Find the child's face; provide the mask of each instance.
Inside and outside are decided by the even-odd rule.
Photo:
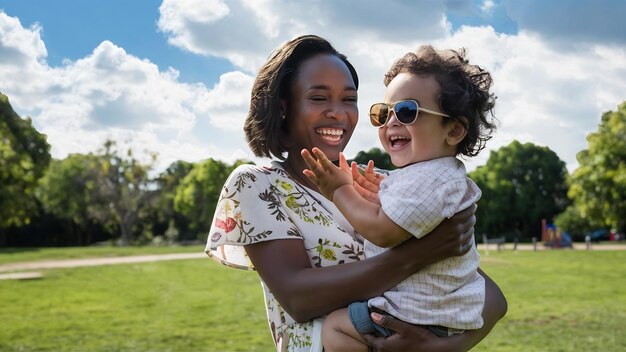
[[[400,123],[394,113],[390,111],[387,123],[379,129],[379,137],[384,148],[390,155],[392,161],[395,166],[401,167],[418,162],[442,157],[455,155],[455,147],[447,142],[452,124],[443,124],[443,117],[420,111],[414,123],[407,126]],[[404,100],[411,99],[417,101],[420,107],[440,112],[437,102],[437,98],[440,92],[440,87],[433,75],[415,75],[408,73],[400,73],[390,82],[386,90],[384,101],[391,104]]]

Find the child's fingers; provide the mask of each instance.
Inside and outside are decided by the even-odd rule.
[[[371,202],[375,203],[379,203],[378,199],[377,194],[375,191],[369,190],[365,188],[357,183],[354,183],[354,187],[358,194],[363,198]]]
[[[356,181],[357,178],[361,176],[361,174],[358,167],[357,163],[353,161],[350,166],[350,167],[352,174],[354,180]]]
[[[374,174],[374,164],[373,160],[369,160],[366,167],[366,173]]]
[[[310,180],[315,184],[317,184],[318,179],[315,173],[308,169],[304,169],[306,170],[303,170],[303,174]]]
[[[312,170],[314,173],[318,166],[318,161],[314,159],[310,152],[306,149],[301,150],[301,154],[310,171]]]
[[[353,179],[357,184],[362,184],[365,180],[364,176],[360,173],[358,166],[356,162],[352,162],[351,167],[351,171]]]
[[[340,152],[339,155],[339,165],[341,169],[346,171],[350,171],[350,167],[348,166],[347,161],[343,152]]]
[[[379,185],[383,178],[383,176],[375,171],[374,168],[374,163],[371,159],[367,164],[364,175],[367,180],[377,186]]]
[[[319,148],[315,147],[312,149],[313,153],[318,159],[319,164],[325,169],[330,169],[328,168],[336,167],[335,166],[326,156]]]

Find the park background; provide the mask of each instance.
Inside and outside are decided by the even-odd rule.
[[[248,152],[241,129],[255,72],[274,47],[300,33],[316,33],[327,38],[355,64],[361,79],[359,106],[362,112],[383,96],[382,76],[393,59],[425,42],[441,48],[467,48],[470,60],[493,73],[499,129],[480,156],[465,161],[471,176],[484,191],[477,213],[476,239],[503,238],[510,243],[540,241],[538,251],[506,250],[483,252],[482,265],[509,298],[509,313],[478,349],[498,351],[570,351],[588,345],[590,350],[624,350],[626,343],[622,331],[626,321],[621,283],[626,270],[619,240],[626,231],[626,24],[626,5],[619,1],[481,1],[351,2],[219,1],[101,1],[0,1],[0,247],[0,263],[8,264],[53,259],[201,251],[222,184],[232,169],[242,163],[267,164]],[[206,259],[108,267],[47,270],[40,281],[0,281],[1,310],[0,350],[267,350],[272,343],[263,317],[261,289],[255,274],[229,271]],[[379,167],[390,167],[388,157],[379,149],[375,130],[362,118],[346,153],[361,163],[373,158]],[[543,243],[542,221],[555,225],[556,240],[565,233],[576,242],[592,239],[591,250],[545,250],[545,244],[561,247],[562,241]]]

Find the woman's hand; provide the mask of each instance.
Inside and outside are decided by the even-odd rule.
[[[371,313],[372,320],[378,324],[395,332],[396,333],[386,338],[367,334],[362,336],[371,347],[373,351],[400,351],[404,352],[413,351],[446,351],[446,342],[442,343],[445,339],[441,338],[424,328],[398,320],[390,316],[382,315],[375,313]]]
[[[477,207],[474,203],[473,205],[461,211],[450,218],[443,221],[434,229],[429,233],[417,241],[422,246],[427,246],[430,255],[428,259],[431,264],[453,256],[459,256],[468,252],[472,247],[474,240],[474,226],[476,221],[475,214]]]

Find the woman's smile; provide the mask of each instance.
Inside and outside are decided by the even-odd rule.
[[[315,131],[323,140],[333,145],[338,145],[341,140],[344,133],[344,129],[340,128],[326,127],[318,128]]]

